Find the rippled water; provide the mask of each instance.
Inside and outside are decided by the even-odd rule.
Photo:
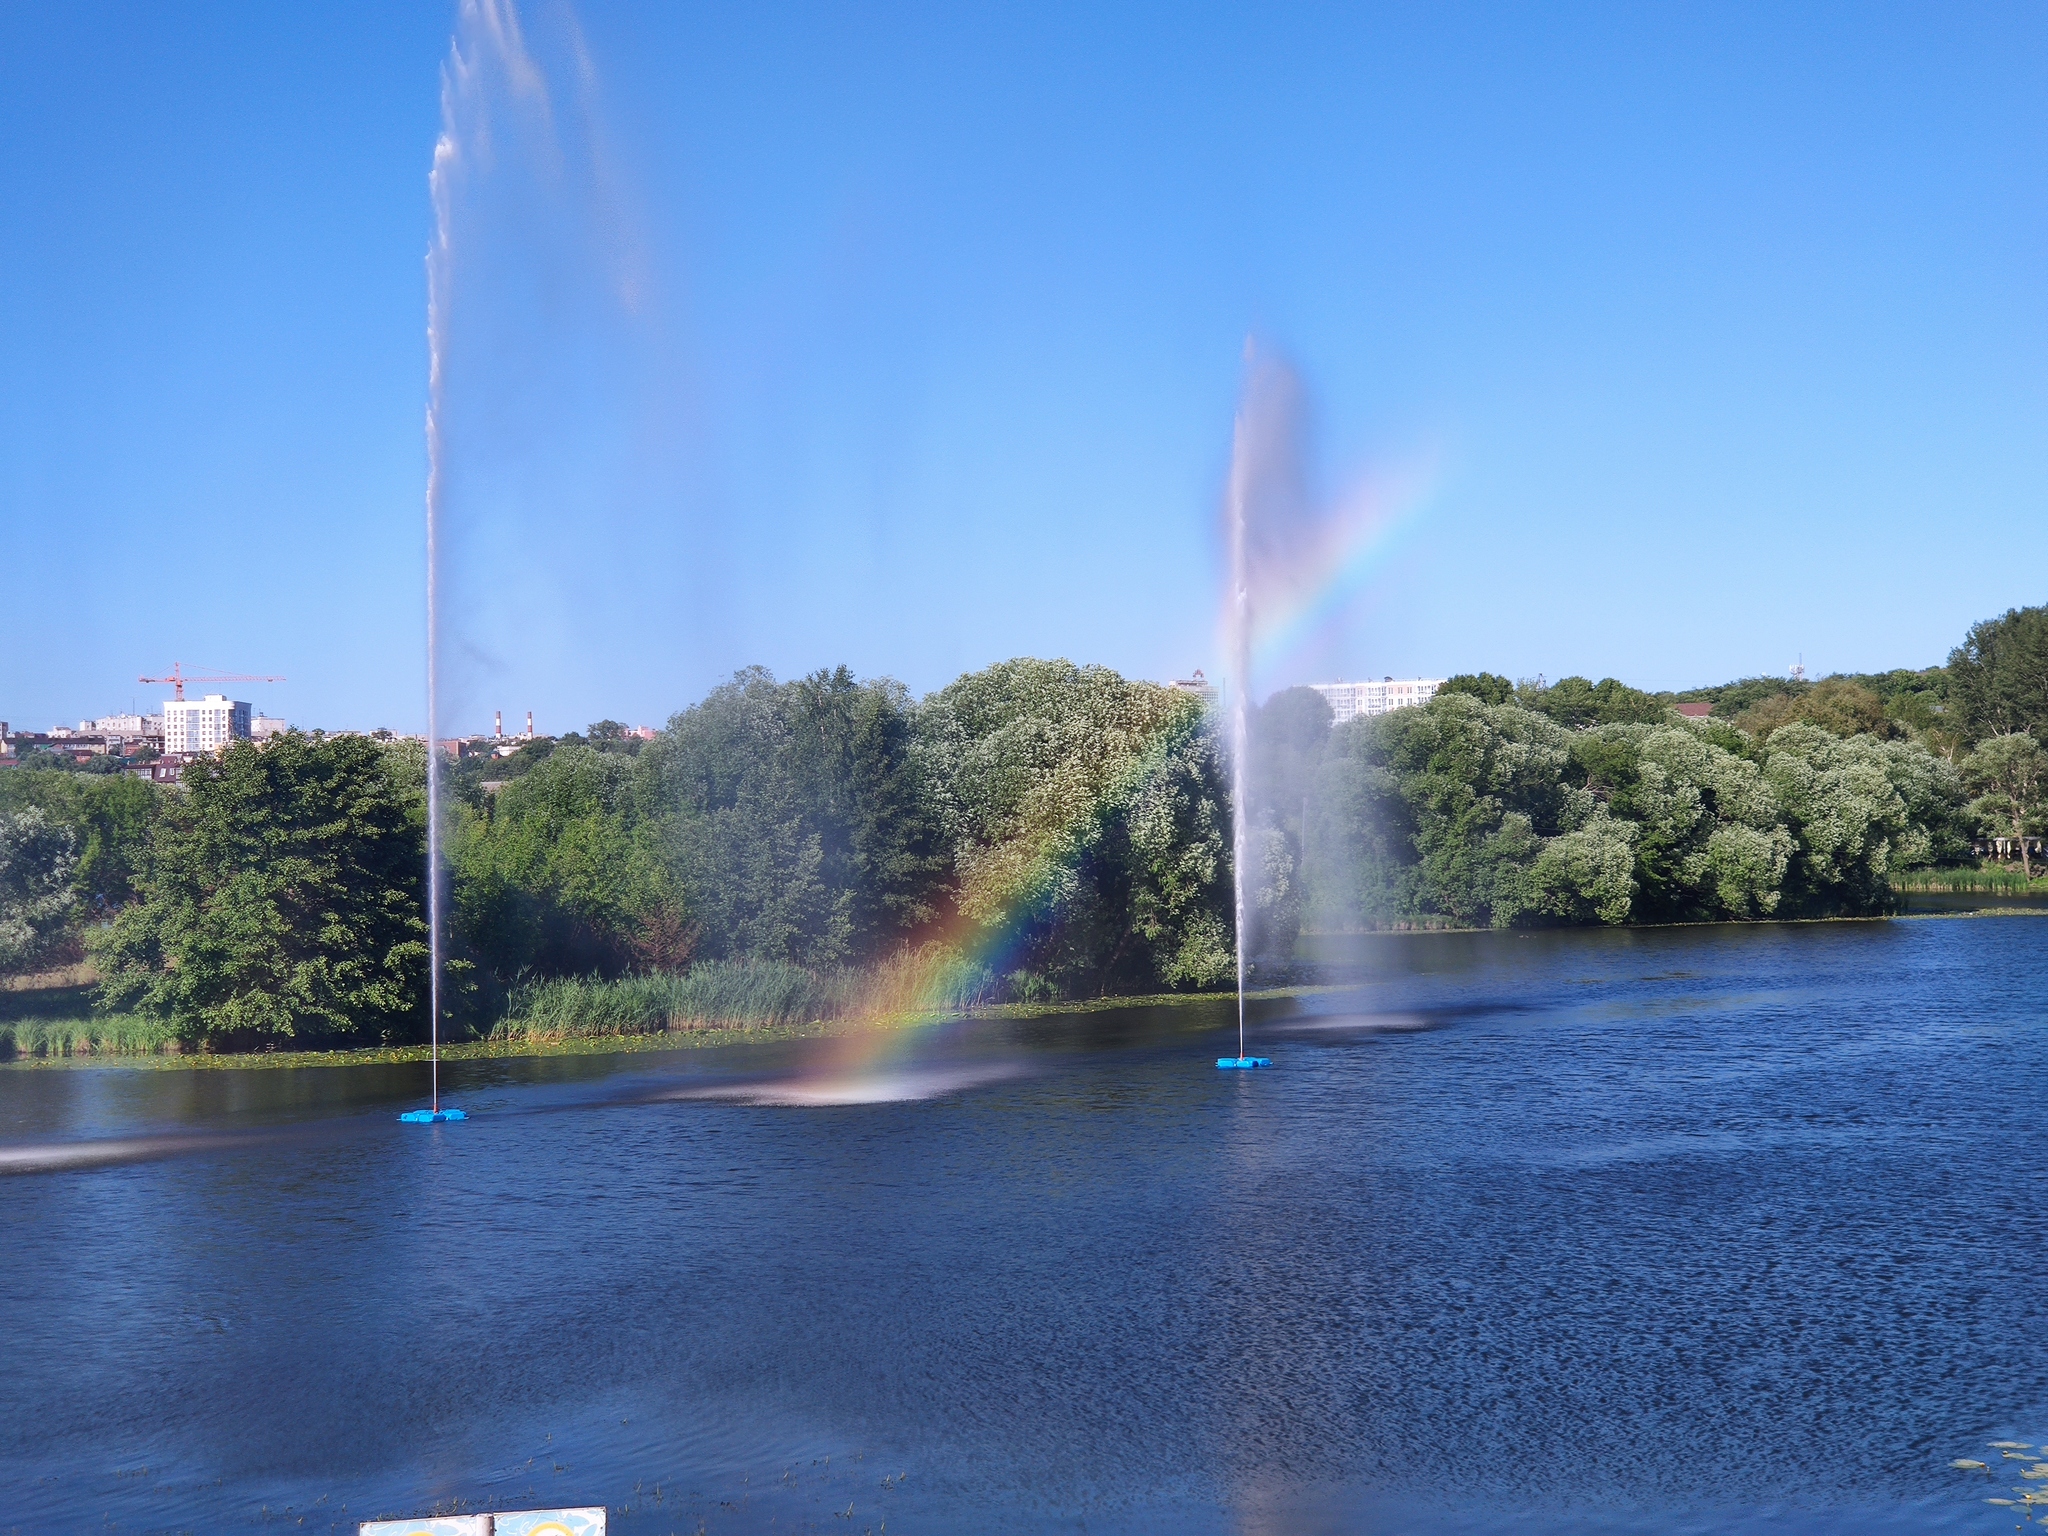
[[[462,1501],[607,1503],[618,1531],[1609,1531],[2007,1531],[2013,1517],[1980,1502],[2011,1482],[1947,1470],[1991,1439],[2048,1437],[2048,1136],[2042,993],[2048,922],[2009,919],[1373,940],[1357,987],[1259,1008],[1252,1028],[1271,1073],[1218,1073],[1227,1007],[1113,1012],[940,1030],[885,1068],[806,1069],[818,1045],[459,1064],[444,1071],[468,1124],[401,1127],[424,1068],[200,1071],[18,1067],[0,1071],[1,1295],[0,1530],[311,1530]]]

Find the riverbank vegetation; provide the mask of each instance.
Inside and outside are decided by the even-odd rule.
[[[171,1047],[175,1037],[166,1022],[96,1007],[98,976],[89,964],[75,963],[43,971],[0,977],[0,1059],[85,1055],[150,1055]]]
[[[982,1004],[1198,991],[1232,978],[1231,815],[1217,721],[1198,695],[1060,661],[1014,660],[967,675],[927,697],[838,668],[786,683],[750,668],[644,741],[605,720],[580,735],[450,767],[443,878],[452,919],[444,1001],[449,1034],[533,1040],[919,1014]],[[1684,695],[1650,695],[1613,680],[1456,677],[1431,704],[1335,726],[1320,695],[1298,688],[1268,698],[1252,717],[1248,952],[1269,974],[1306,932],[1869,915],[1894,909],[1901,891],[2030,878],[2042,825],[2048,709],[2048,609],[2024,609],[1974,627],[1943,668],[1821,680],[1749,679]],[[194,764],[174,791],[125,777],[17,768],[0,774],[0,973],[92,955],[99,967],[93,1050],[160,1040],[204,1051],[409,1043],[425,1033],[424,760],[417,744],[297,733]],[[2014,874],[1983,866],[1972,845],[2013,852]]]

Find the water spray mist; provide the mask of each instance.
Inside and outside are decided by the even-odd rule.
[[[1233,876],[1238,1044],[1237,1056],[1218,1058],[1219,1068],[1250,1068],[1271,1066],[1270,1059],[1246,1055],[1246,1016],[1247,882],[1249,802],[1247,780],[1249,728],[1252,609],[1248,529],[1252,473],[1257,446],[1252,440],[1256,430],[1251,392],[1256,381],[1247,380],[1247,397],[1236,418],[1226,512],[1230,571],[1226,618],[1229,655]]]

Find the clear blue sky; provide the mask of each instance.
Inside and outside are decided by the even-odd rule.
[[[654,722],[750,661],[787,675],[838,661],[924,689],[1010,654],[1061,654],[1156,678],[1215,663],[1215,516],[1245,335],[1270,337],[1308,380],[1328,482],[1428,457],[1435,488],[1312,661],[1336,674],[1587,673],[1658,688],[1784,668],[1863,670],[1940,661],[1974,618],[2048,598],[2048,14],[2037,5],[703,6],[583,0],[608,198],[598,213],[571,171],[539,214],[476,218],[451,393],[452,640],[467,645],[453,728],[535,708],[545,730],[606,716]],[[309,725],[419,727],[427,175],[453,11],[430,4],[107,6],[78,2],[0,10],[0,564],[7,597],[0,716],[37,729],[161,694],[129,680],[178,660],[290,677],[244,696]],[[642,295],[631,314],[606,310],[589,253],[627,251]],[[561,36],[559,7],[528,0],[536,49]]]

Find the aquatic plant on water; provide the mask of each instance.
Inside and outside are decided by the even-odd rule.
[[[1949,1463],[1951,1469],[1972,1477],[1994,1478],[1999,1472],[2016,1473],[2023,1481],[2012,1488],[2012,1496],[1990,1495],[1984,1502],[2011,1510],[2021,1523],[2048,1524],[2048,1458],[2038,1453],[2032,1443],[2001,1440],[1988,1443],[1988,1450],[1997,1453],[1997,1463],[1973,1457],[1958,1457]],[[2018,1468],[2004,1466],[2008,1462],[2020,1463]]]

